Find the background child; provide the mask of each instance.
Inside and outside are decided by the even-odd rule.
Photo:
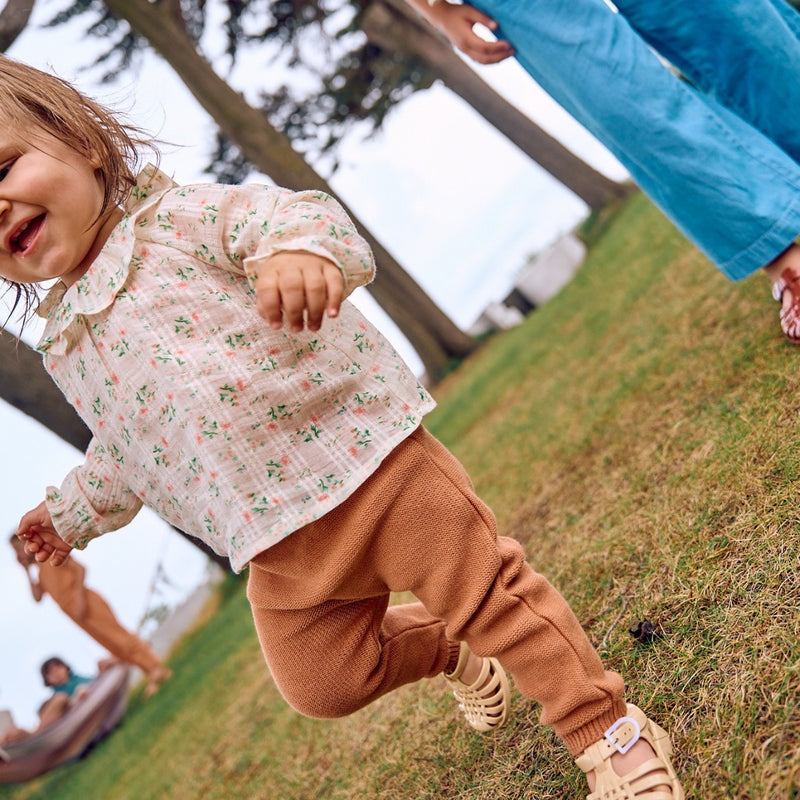
[[[621,676],[605,670],[565,599],[526,563],[519,542],[497,536],[492,512],[476,497],[462,466],[420,423],[434,403],[388,342],[344,297],[374,274],[371,253],[335,199],[316,191],[294,192],[269,186],[177,185],[152,166],[133,176],[136,141],[107,111],[52,77],[2,57],[0,64],[0,241],[0,274],[22,288],[59,278],[38,309],[47,322],[40,346],[47,369],[94,433],[86,458],[40,505],[23,516],[17,532],[36,559],[57,566],[93,538],[127,524],[145,502],[173,524],[227,555],[236,571],[249,565],[248,596],[265,658],[285,699],[304,714],[321,717],[345,716],[403,684],[445,673],[473,727],[486,730],[502,725],[508,706],[507,668],[523,694],[542,703],[542,720],[554,727],[600,794],[643,798],[660,785],[665,797],[682,798],[666,733],[624,700]],[[411,591],[420,602],[389,607],[390,591]]]
[[[75,674],[67,663],[58,657],[51,657],[42,664],[40,669],[45,686],[53,689],[53,695],[43,702],[38,709],[39,722],[35,730],[31,731],[11,725],[5,730],[0,738],[0,744],[10,744],[21,740],[40,732],[65,715],[77,701],[85,697],[88,692],[88,685],[93,679]]]
[[[474,0],[469,6],[440,0],[406,0],[449,37],[454,44],[480,63],[495,63],[513,54],[533,79],[616,156],[638,184],[689,239],[699,246],[729,279],[742,279],[763,267],[782,306],[781,325],[789,340],[800,342],[800,248],[793,243],[800,230],[800,15],[783,0],[661,0],[614,0],[618,14],[603,0]],[[487,42],[472,30],[477,22],[492,28],[501,41]],[[682,80],[663,64],[654,49],[692,82]]]
[[[108,603],[96,592],[85,585],[85,567],[72,557],[59,567],[54,567],[47,562],[37,563],[33,556],[26,552],[23,543],[17,536],[12,534],[11,543],[18,561],[27,572],[33,598],[38,602],[48,593],[65,614],[117,659],[140,668],[147,679],[146,694],[152,695],[171,673],[147,642],[121,625]],[[38,578],[33,575],[31,570],[38,567]]]
[[[57,694],[65,694],[68,698],[79,699],[85,697],[88,691],[88,685],[94,679],[75,674],[70,666],[60,658],[55,656],[47,659],[40,668],[44,684],[49,687]]]

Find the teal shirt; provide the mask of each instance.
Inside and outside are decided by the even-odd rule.
[[[61,684],[51,686],[53,692],[67,693],[70,697],[74,695],[78,688],[82,685],[89,683],[94,679],[73,674],[70,674],[69,680]]]

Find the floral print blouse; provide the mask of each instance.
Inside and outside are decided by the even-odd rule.
[[[47,487],[47,505],[60,536],[74,547],[83,548],[92,538],[128,524],[144,502],[175,527],[205,541],[239,572],[251,558],[342,502],[377,469],[383,458],[418,426],[434,402],[390,344],[347,300],[336,319],[325,318],[320,332],[273,330],[258,316],[253,286],[258,260],[281,250],[305,250],[329,258],[343,270],[347,292],[370,281],[374,273],[372,254],[339,204],[327,194],[314,191],[296,192],[269,186],[177,185],[152,165],[141,173],[120,221],[86,275],[66,290],[60,283],[44,298],[38,313],[47,320],[40,344],[47,370],[94,434],[83,464],[70,472],[60,487]]]

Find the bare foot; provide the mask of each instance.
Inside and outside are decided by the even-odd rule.
[[[782,330],[789,340],[795,343],[800,343],[800,246],[793,244],[771,263],[764,267],[765,272],[772,282],[773,296],[781,302],[781,309],[780,318]],[[792,270],[790,274],[783,277],[786,269]]]
[[[786,268],[793,268],[800,271],[800,245],[796,244],[792,244],[775,259],[764,267],[763,269],[769,279],[774,283],[779,279]]]
[[[162,683],[171,677],[172,671],[164,665],[160,665],[149,672],[147,676],[148,680],[145,690],[145,696],[150,697],[156,692]]]

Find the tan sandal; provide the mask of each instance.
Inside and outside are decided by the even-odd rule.
[[[788,266],[781,274],[780,278],[772,284],[772,293],[775,300],[782,303],[784,292],[789,291],[791,298],[791,303],[786,307],[781,306],[780,317],[781,327],[784,333],[792,343],[800,343],[800,272]]]
[[[493,731],[503,725],[507,719],[510,703],[510,685],[505,671],[496,659],[484,657],[478,678],[471,684],[467,684],[460,679],[469,659],[470,651],[466,643],[461,642],[458,661],[452,672],[441,673],[450,686],[469,724],[475,729],[481,732]]]
[[[605,733],[604,738],[591,745],[574,762],[586,773],[594,771],[596,779],[594,792],[588,796],[586,800],[684,800],[684,793],[671,762],[672,748],[667,732],[651,720],[636,706],[627,704],[627,716],[619,718]],[[610,759],[616,753],[625,753],[641,738],[653,748],[656,755],[622,777],[613,770]],[[671,792],[655,789],[660,786],[670,786]]]

